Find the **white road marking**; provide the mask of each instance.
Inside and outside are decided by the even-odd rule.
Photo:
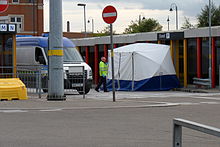
[[[219,102],[199,102],[202,104],[220,104]]]
[[[182,103],[178,103],[176,104],[183,105],[199,105],[201,103],[197,103],[185,102],[180,102]]]
[[[0,110],[0,112],[7,113],[18,113],[23,112],[27,112],[29,111],[19,110]]]
[[[45,112],[49,112],[62,111],[64,109],[60,108],[57,108],[59,109],[50,109],[40,110],[38,111]]]
[[[214,100],[220,101],[220,98],[210,97],[192,97],[195,99],[201,99]]]

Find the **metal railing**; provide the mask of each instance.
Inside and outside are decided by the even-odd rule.
[[[213,127],[209,126],[194,122],[178,118],[175,118],[173,121],[173,147],[182,147],[182,127],[184,127],[195,130],[201,132],[218,137],[220,137],[220,129]]]
[[[206,79],[198,78],[194,77],[193,80],[193,84],[204,86],[210,88],[210,79]]]
[[[37,94],[39,98],[41,98],[45,88],[47,88],[45,84],[45,82],[44,75],[42,74],[40,69],[33,70],[29,69],[21,69],[17,70],[17,76],[16,74],[17,78],[18,78],[24,83],[27,89],[27,92],[30,94]]]
[[[48,74],[47,70],[43,69],[45,67],[41,66],[36,66],[24,65],[22,66],[17,66],[17,72],[15,76],[13,73],[0,73],[0,78],[19,78],[26,86],[28,94],[32,95],[37,96],[41,99],[42,95],[47,95],[48,89]],[[78,66],[76,67],[70,67],[72,68],[68,72],[64,71],[64,94],[76,94],[76,92],[77,92],[85,98],[85,89],[86,71],[83,66]],[[52,79],[55,80],[57,79]]]

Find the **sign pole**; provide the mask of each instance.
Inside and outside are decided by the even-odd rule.
[[[114,7],[109,5],[110,6],[106,6],[103,10],[102,15],[104,21],[108,24],[110,24],[110,35],[111,51],[111,57],[112,73],[112,86],[113,98],[113,102],[117,101],[115,99],[115,86],[114,71],[114,59],[113,44],[113,27],[112,23],[114,23],[117,18],[117,11]]]
[[[113,44],[113,26],[111,22],[110,27],[110,35],[111,49],[111,56],[112,70],[112,90],[113,98],[113,102],[115,102],[115,87],[114,72],[114,59]]]

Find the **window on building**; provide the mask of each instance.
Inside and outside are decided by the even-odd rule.
[[[21,22],[21,17],[17,17],[17,22]]]
[[[19,0],[12,0],[12,3],[19,3]]]
[[[1,48],[0,49],[0,78],[6,78],[4,77],[9,76],[12,72],[13,74],[13,55],[12,40],[11,35],[9,35],[3,34],[5,35],[0,35],[0,44]]]
[[[191,84],[193,84],[193,78],[196,77],[197,73],[197,48],[196,39],[188,39],[187,55],[187,68],[188,76],[187,80],[188,78],[188,83]]]
[[[15,22],[15,17],[11,17],[10,23],[11,22]]]
[[[209,53],[209,39],[207,38],[203,38],[202,41],[202,78],[207,78],[209,77],[208,73],[209,75],[209,55],[208,57]]]
[[[17,24],[17,31],[19,32],[23,30],[22,20],[22,16],[11,16],[10,19],[10,23],[14,23]]]
[[[219,73],[220,67],[220,37],[216,37],[216,43],[215,41],[216,45],[215,43],[216,51],[216,83],[219,83],[219,75],[220,71]]]
[[[29,4],[30,3],[36,2],[36,0],[29,0]]]

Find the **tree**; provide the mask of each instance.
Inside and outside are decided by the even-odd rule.
[[[110,25],[109,25],[105,27],[104,28],[104,29],[99,32],[98,30],[98,33],[93,34],[94,37],[105,36],[109,36],[110,34]],[[113,34],[115,35],[116,33],[117,32],[113,30]]]
[[[207,4],[202,10],[200,14],[199,14],[197,18],[198,22],[198,27],[205,27],[209,26],[209,7]],[[217,8],[212,2],[211,7],[211,22],[212,26],[216,26],[220,25],[220,6]]]
[[[184,16],[185,22],[183,23],[183,27],[182,25],[181,29],[188,29],[195,28],[195,26],[191,24],[189,18],[185,17]]]
[[[141,21],[135,20],[137,21],[131,21],[131,25],[127,26],[129,27],[125,29],[124,34],[134,33],[145,32],[161,31],[162,30],[162,26],[158,23],[158,21],[152,18],[148,18],[150,19],[145,19]]]

